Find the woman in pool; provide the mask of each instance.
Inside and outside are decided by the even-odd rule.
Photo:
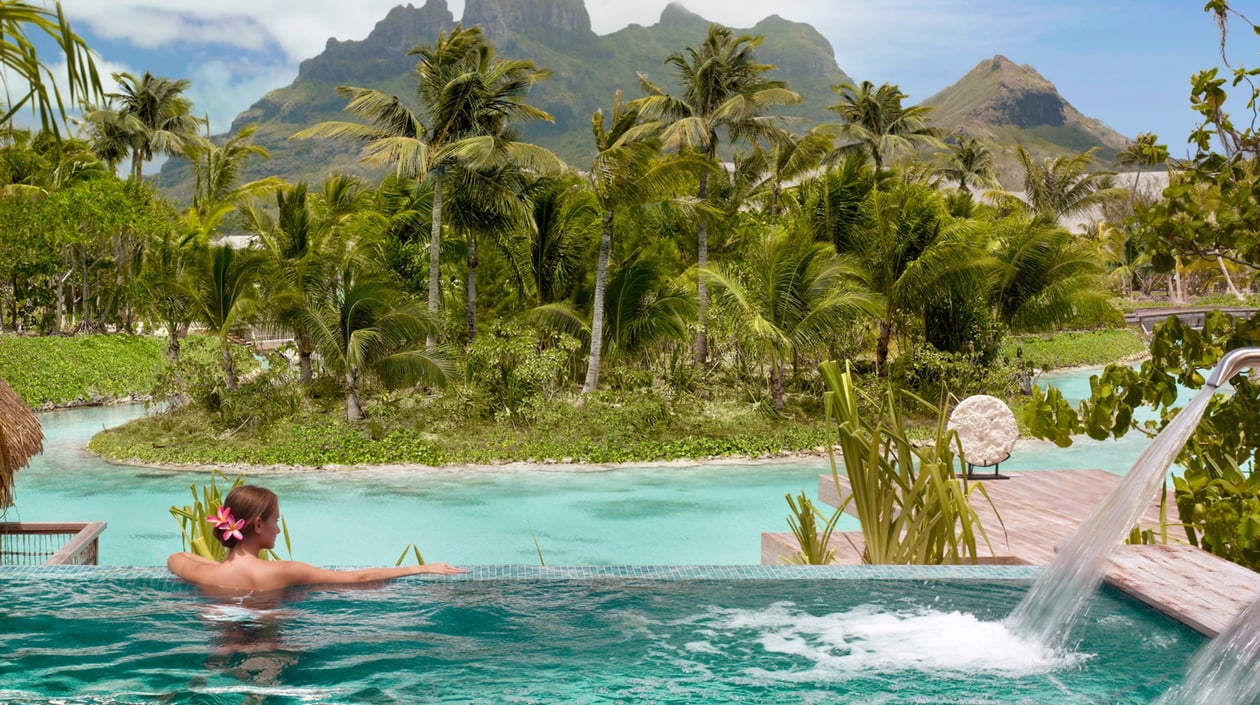
[[[409,566],[369,568],[357,570],[330,570],[295,561],[269,561],[259,558],[260,550],[273,548],[279,532],[279,501],[276,494],[262,486],[242,485],[229,492],[216,516],[206,519],[215,525],[214,536],[230,550],[227,556],[221,563],[188,552],[174,553],[167,560],[168,569],[181,578],[202,587],[236,590],[265,591],[277,590],[299,585],[360,583],[386,580],[422,573],[453,574],[467,571],[444,563]]]

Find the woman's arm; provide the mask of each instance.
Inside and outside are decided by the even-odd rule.
[[[361,583],[388,580],[406,576],[425,573],[444,574],[460,574],[468,570],[440,563],[413,566],[381,567],[352,570],[332,570],[294,561],[280,561],[275,564],[282,571],[287,585],[332,584]]]
[[[194,574],[209,566],[219,565],[215,561],[190,552],[173,553],[168,557],[167,566],[170,571],[181,578],[192,581]]]

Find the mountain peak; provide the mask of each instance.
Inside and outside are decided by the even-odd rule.
[[[1000,54],[979,63],[958,81],[927,99],[924,104],[936,108],[931,118],[936,125],[983,140],[1013,154],[1013,145],[1018,144],[1037,156],[1061,155],[1065,150],[1081,152],[1098,147],[1100,162],[1114,158],[1116,151],[1124,146],[1126,138],[1097,120],[1084,116],[1061,96],[1054,85],[1029,65],[1019,65]],[[1013,156],[998,154],[999,171],[1012,171]]]
[[[663,25],[679,22],[684,22],[693,23],[697,21],[706,22],[701,16],[694,13],[689,10],[682,4],[676,1],[670,1],[662,11],[659,23]]]
[[[462,24],[468,26],[479,25],[490,39],[501,42],[515,34],[548,43],[561,42],[575,35],[580,36],[592,34],[590,18],[583,0],[466,0]]]

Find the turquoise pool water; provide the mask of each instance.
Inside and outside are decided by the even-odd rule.
[[[1012,637],[1000,623],[1027,588],[1030,568],[545,568],[485,566],[462,578],[410,578],[361,590],[314,590],[282,604],[223,605],[150,569],[0,570],[0,703],[64,703],[75,705],[126,703],[635,703],[789,703],[1146,704],[1176,683],[1202,637],[1108,590],[1099,594],[1071,649],[1052,654]]]
[[[816,495],[817,476],[830,470],[822,458],[806,462],[593,468],[578,471],[538,468],[420,472],[375,470],[254,476],[250,479],[277,490],[294,542],[294,558],[314,563],[352,565],[393,562],[409,541],[418,544],[428,560],[468,564],[538,563],[538,549],[549,565],[757,564],[760,560],[760,533],[787,530],[785,493]],[[105,520],[109,525],[101,546],[101,562],[107,565],[160,565],[179,544],[178,528],[167,509],[189,501],[188,485],[207,481],[206,473],[173,472],[108,464],[83,450],[93,433],[143,414],[142,406],[87,408],[41,414],[46,436],[45,452],[17,475],[16,506],[7,512],[9,521]],[[1066,450],[1041,442],[1022,441],[1002,470],[1037,470],[1051,468],[1104,468],[1120,474],[1128,469],[1148,441],[1136,433],[1118,441],[1095,442],[1085,438]],[[1073,399],[1087,393],[1089,370],[1047,378]],[[845,515],[838,529],[857,530],[857,520]]]

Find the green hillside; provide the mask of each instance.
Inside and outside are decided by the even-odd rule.
[[[641,96],[639,73],[669,91],[678,90],[664,57],[702,43],[710,22],[677,4],[668,5],[655,25],[632,25],[606,36],[593,33],[583,0],[467,0],[462,25],[480,25],[504,56],[528,58],[554,74],[531,92],[531,102],[554,115],[555,122],[525,125],[522,138],[547,147],[580,169],[592,159],[590,120],[594,110],[610,108],[616,90],[631,98]],[[407,50],[433,42],[456,23],[443,0],[429,0],[423,7],[397,6],[361,41],[329,40],[324,52],[303,62],[294,83],[263,96],[231,124],[232,135],[248,124],[258,125],[254,141],[270,149],[272,160],[252,163],[247,178],[277,175],[290,181],[318,182],[331,172],[351,173],[374,179],[382,175],[359,166],[357,147],[321,140],[288,140],[293,133],[322,121],[345,119],[345,101],[335,90],[342,85],[377,88],[414,102],[414,58]],[[936,108],[932,121],[949,133],[968,133],[988,144],[1004,182],[1011,187],[1019,181],[1013,146],[1020,143],[1037,156],[1059,156],[1099,147],[1098,166],[1108,166],[1126,139],[1096,120],[1081,115],[1035,70],[998,56],[982,62],[959,81],[924,101]],[[838,100],[830,87],[851,80],[835,63],[834,50],[812,26],[771,15],[753,27],[734,31],[764,37],[757,58],[778,68],[772,75],[803,95],[805,101],[782,112],[802,119],[801,126],[837,119],[826,107]],[[190,193],[191,168],[181,159],[166,163],[156,182],[179,202]]]
[[[678,90],[663,60],[667,55],[702,43],[710,22],[674,3],[665,8],[658,23],[649,27],[634,24],[610,35],[595,35],[581,0],[469,0],[461,24],[481,26],[495,42],[500,55],[530,59],[554,75],[531,91],[531,102],[552,114],[556,122],[525,125],[523,138],[549,148],[577,167],[589,162],[593,146],[589,125],[594,110],[610,108],[616,90],[631,98],[642,95],[638,73],[670,91]],[[431,0],[423,7],[395,7],[363,41],[329,41],[324,52],[302,63],[297,79],[289,86],[270,92],[235,119],[230,132],[234,134],[247,124],[258,125],[254,141],[270,149],[272,160],[252,165],[247,179],[275,174],[287,179],[317,181],[333,171],[375,176],[359,165],[355,147],[318,140],[288,140],[291,134],[324,120],[343,120],[345,100],[335,91],[340,84],[370,87],[390,92],[406,102],[414,101],[415,80],[411,73],[417,58],[406,54],[414,46],[432,43],[441,31],[449,31],[456,23],[442,0]],[[811,26],[772,16],[749,28],[734,28],[736,33],[765,36],[757,54],[759,60],[779,67],[771,74],[805,96],[805,102],[782,111],[813,122],[834,120],[835,114],[825,109],[836,100],[830,86],[851,80],[836,65],[831,45]],[[192,172],[186,163],[174,160],[163,168],[157,183],[178,199],[187,195]]]

